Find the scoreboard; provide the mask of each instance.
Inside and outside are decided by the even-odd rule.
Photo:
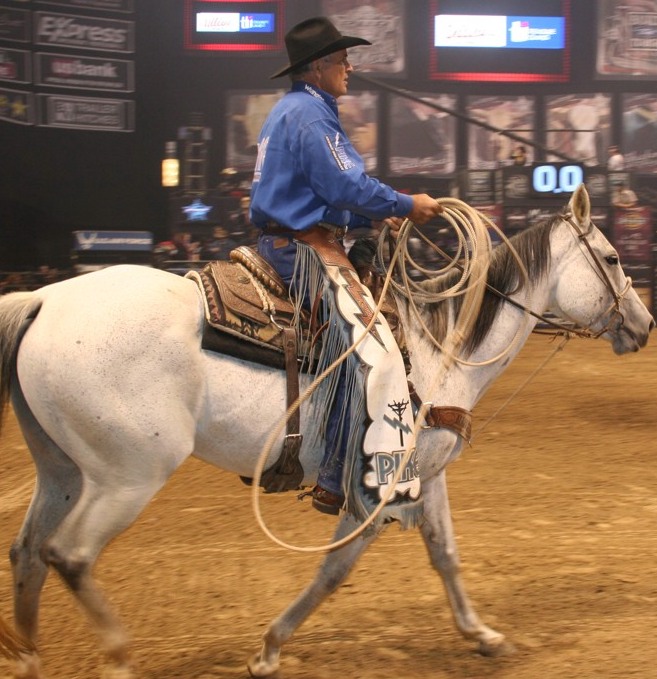
[[[499,170],[501,177],[499,184],[501,189],[501,200],[504,205],[512,206],[516,205],[559,206],[566,204],[579,185],[585,182],[592,205],[607,205],[611,202],[608,186],[606,168],[591,167],[573,163],[561,162],[540,162],[524,166],[508,166]]]
[[[567,203],[575,190],[581,183],[585,183],[593,206],[611,205],[611,188],[606,168],[586,166],[582,164],[562,162],[538,162],[523,166],[509,165],[496,170],[474,170],[464,173],[461,179],[461,192],[465,200],[474,204],[485,202],[493,202],[501,204],[505,207],[559,207]]]

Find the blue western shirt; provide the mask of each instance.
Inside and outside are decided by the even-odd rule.
[[[258,143],[258,154],[251,193],[251,220],[257,226],[262,227],[271,222],[296,230],[304,230],[319,222],[352,227],[369,225],[370,220],[379,220],[392,216],[407,216],[413,207],[412,198],[393,189],[365,173],[363,160],[348,139],[339,121],[336,98],[306,82],[294,82],[290,91],[273,107],[263,126]]]

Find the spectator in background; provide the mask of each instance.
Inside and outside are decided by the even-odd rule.
[[[0,281],[0,294],[10,293],[8,292],[26,291],[30,289],[26,282],[22,273],[18,272],[14,272],[6,275],[5,280]]]
[[[513,164],[519,166],[523,166],[527,164],[528,157],[525,145],[518,145],[513,151],[510,157],[511,160],[513,160]]]
[[[35,281],[38,287],[48,285],[56,282],[59,280],[60,276],[59,272],[57,268],[52,268],[47,265],[41,265],[36,273]]]
[[[242,192],[240,188],[240,177],[237,170],[228,166],[221,171],[218,187],[219,193],[224,196],[229,196],[238,197],[242,195]]]
[[[612,198],[612,202],[615,207],[624,208],[631,208],[637,206],[638,200],[636,193],[625,183],[622,183],[617,185]]]
[[[180,261],[196,261],[199,259],[200,243],[192,240],[191,234],[187,232],[178,232],[173,235],[172,240],[175,249],[171,253],[170,259]]]
[[[261,232],[251,221],[250,216],[250,196],[242,196],[240,200],[239,210],[230,215],[230,230],[235,239],[240,241],[240,243],[248,245],[255,245]]]
[[[608,151],[607,170],[613,172],[617,171],[621,171],[625,169],[624,157],[619,150],[618,146],[613,145],[609,147]]]
[[[216,226],[213,230],[213,234],[211,238],[206,241],[202,246],[200,256],[201,259],[210,261],[222,259],[228,261],[230,251],[237,247],[238,243],[232,239],[228,231],[223,226]]]

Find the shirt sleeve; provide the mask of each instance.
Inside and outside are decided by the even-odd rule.
[[[297,156],[312,189],[330,206],[338,210],[354,213],[349,224],[353,226],[366,225],[370,219],[379,220],[392,216],[407,216],[412,209],[413,202],[410,196],[397,192],[391,187],[368,175],[364,169],[364,162],[345,134],[338,122],[327,119],[320,119],[301,128],[298,141],[299,148]]]

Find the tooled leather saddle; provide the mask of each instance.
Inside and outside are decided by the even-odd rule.
[[[185,276],[195,281],[204,294],[206,324],[203,332],[202,343],[203,348],[277,368],[285,369],[286,329],[292,329],[295,308],[289,298],[286,286],[276,271],[254,250],[247,246],[241,246],[231,251],[229,261],[220,260],[209,262],[200,272],[191,271]]]

